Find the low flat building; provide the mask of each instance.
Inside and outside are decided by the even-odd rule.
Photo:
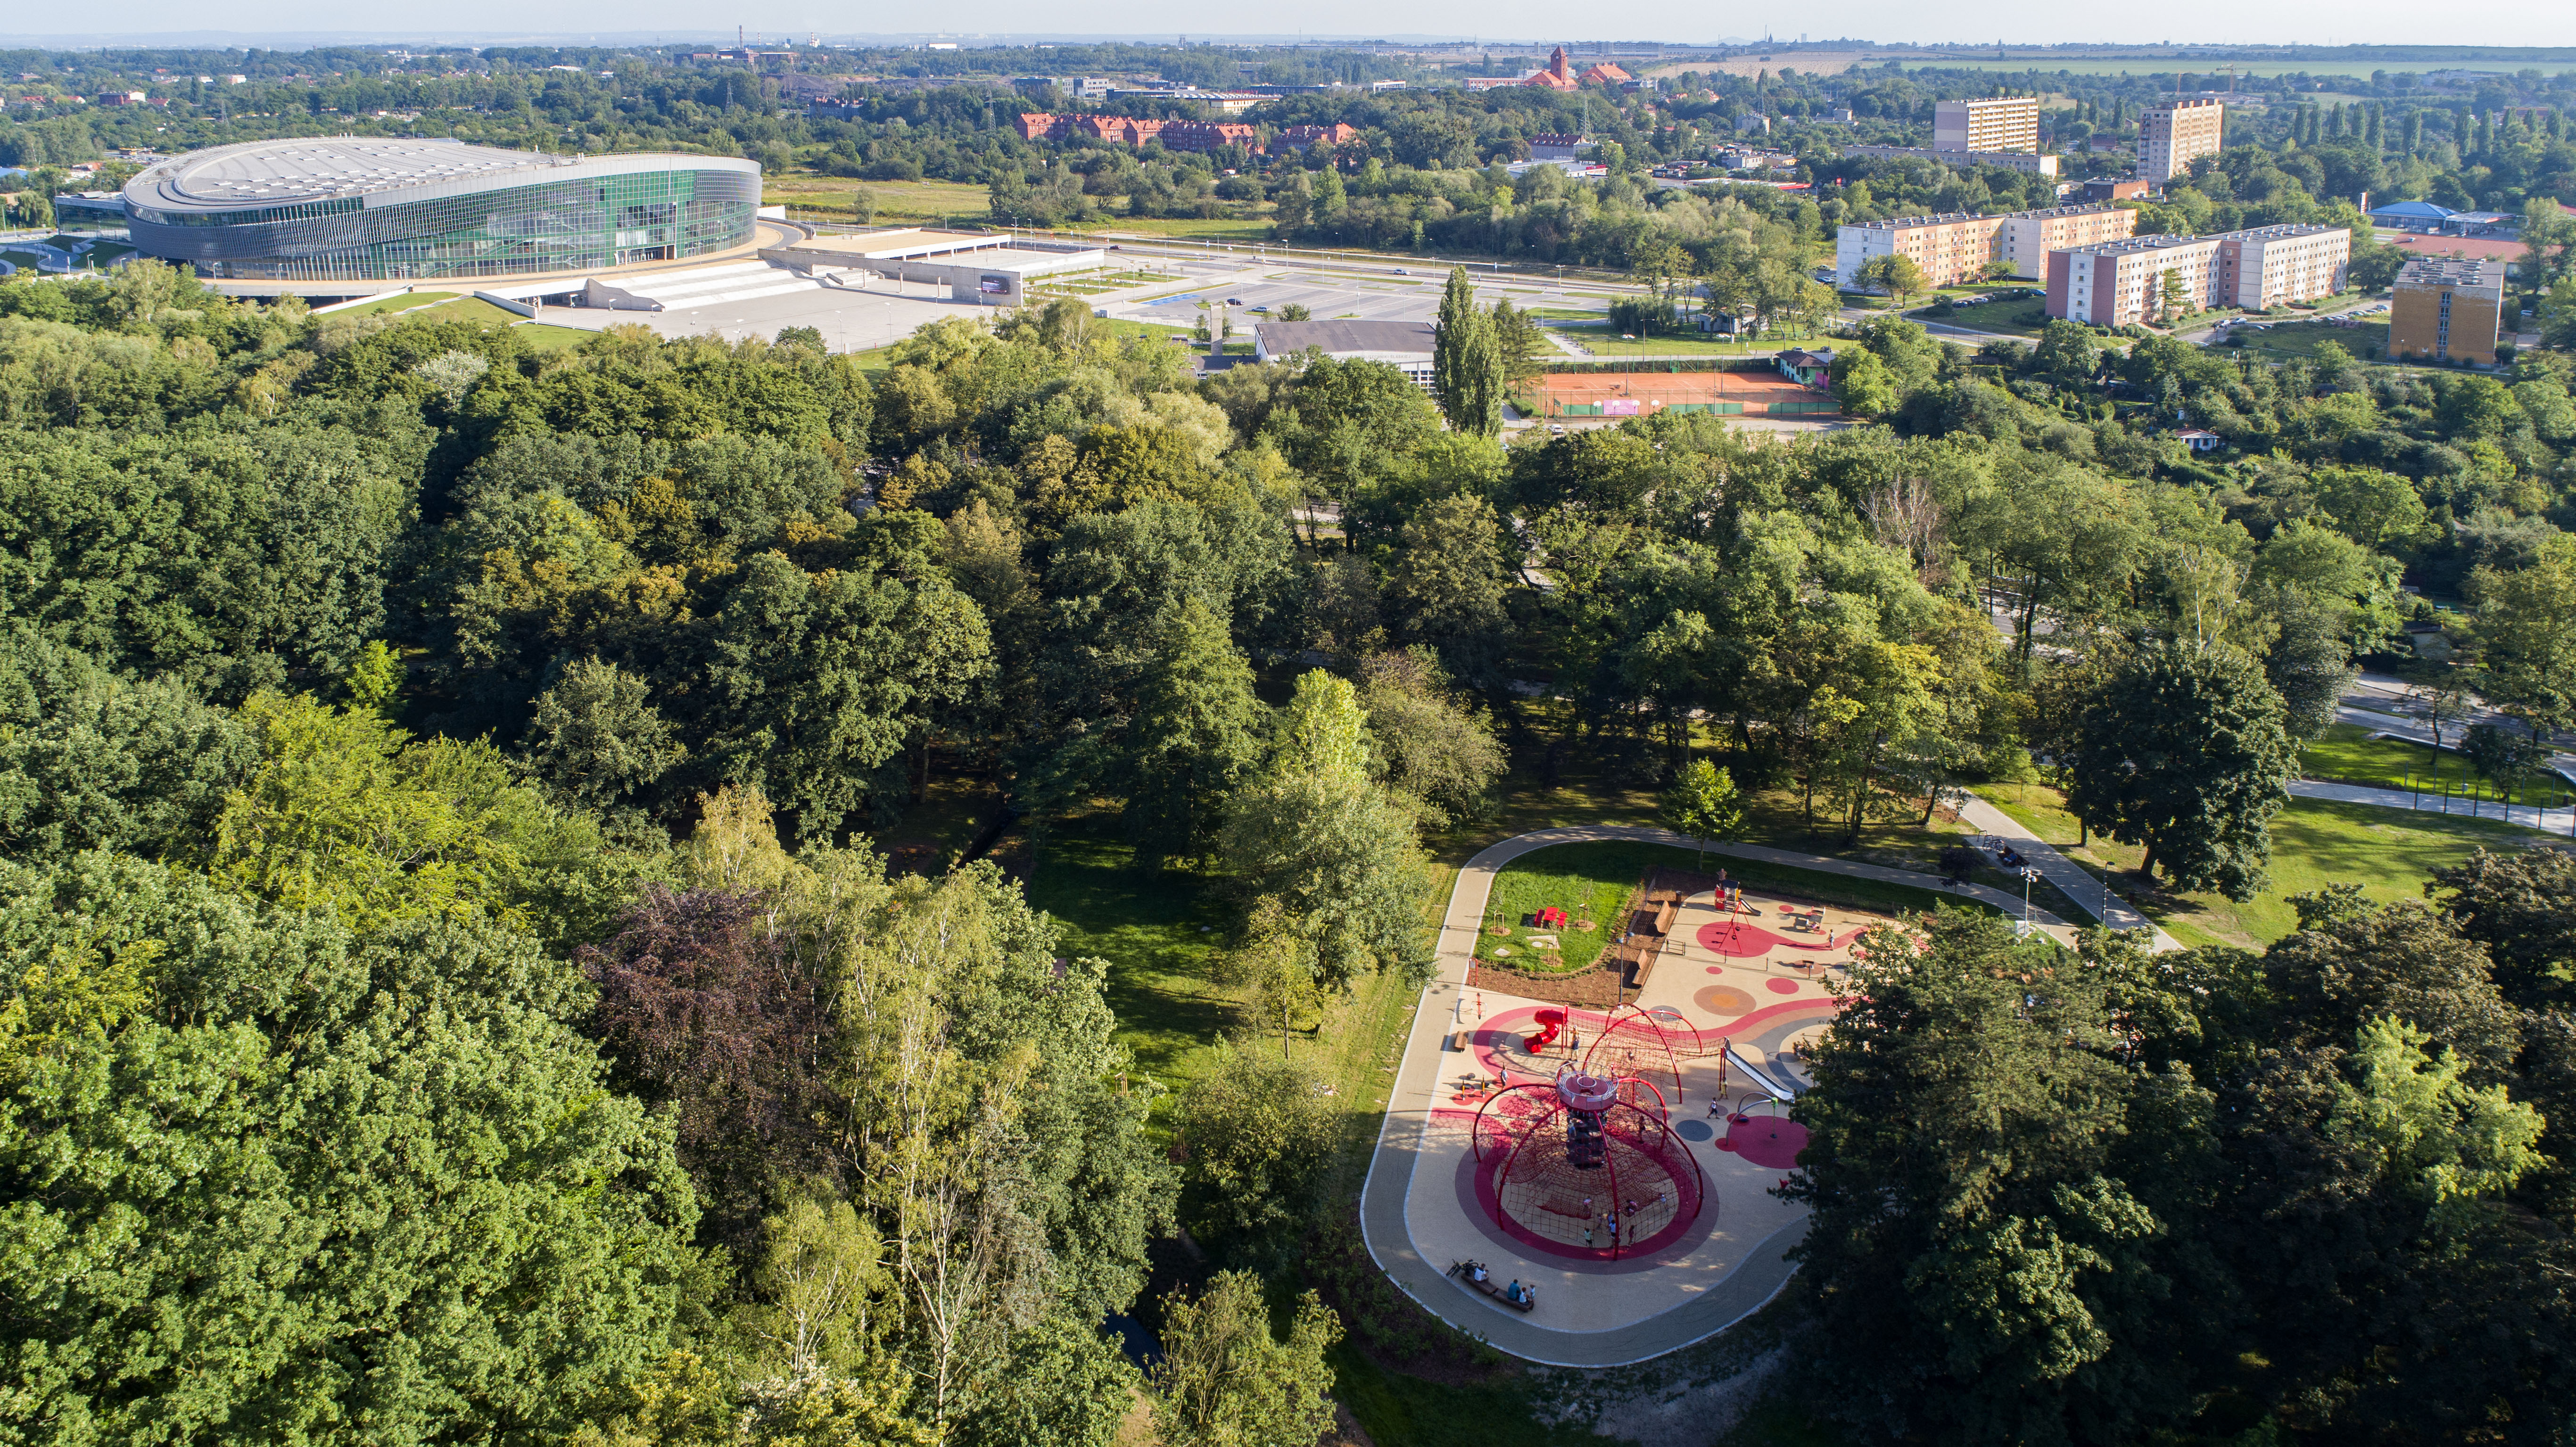
[[[1857,286],[1859,269],[1874,257],[1895,254],[1911,257],[1933,287],[1980,278],[1998,260],[2013,266],[2014,274],[2035,280],[2043,276],[2049,251],[2130,236],[2135,226],[2137,212],[2105,205],[2059,207],[1993,216],[1960,213],[1902,218],[1840,227],[1837,235],[1836,282],[1846,289]]]
[[[2468,257],[2422,257],[2409,262],[2394,283],[2390,320],[2389,356],[2395,360],[2466,361],[2492,366],[2501,327],[2506,268],[2500,260]]]
[[[1580,134],[1568,133],[1539,133],[1528,136],[1529,153],[1528,159],[1536,161],[1568,161],[1577,159],[1587,144],[1587,138]]]
[[[1935,102],[1934,148],[1942,151],[2035,153],[2038,149],[2039,100],[2035,97],[2002,97]]]
[[[2253,311],[2332,295],[2344,289],[2351,250],[2351,233],[2347,228],[2324,225],[2283,225],[2222,234],[2215,290],[2218,303]]]
[[[867,285],[868,278],[949,286],[952,299],[996,306],[1016,306],[1027,302],[1029,282],[1046,275],[1100,267],[1108,257],[1102,249],[1020,241],[1005,233],[971,233],[906,227],[854,234],[819,236],[757,253],[763,259],[809,274],[836,278],[841,285]]]
[[[1283,360],[1313,348],[1334,359],[1383,362],[1397,367],[1427,393],[1433,388],[1433,358],[1436,328],[1429,322],[1338,320],[1298,322],[1264,322],[1254,325],[1254,357],[1260,361]]]
[[[1842,155],[1935,160],[1954,166],[1992,166],[2052,178],[2059,174],[2060,158],[2054,154],[2039,154],[2034,151],[1976,151],[1873,145],[1855,145],[1841,148]]]
[[[2151,235],[2056,251],[2048,257],[2047,310],[2048,316],[2096,326],[2119,327],[2163,316],[2168,309],[2164,279],[2171,272],[2180,283],[2181,305],[2186,312],[2204,309],[2212,303],[2221,238]]]

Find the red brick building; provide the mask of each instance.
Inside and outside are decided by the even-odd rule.
[[[1134,146],[1159,139],[1167,149],[1181,151],[1206,151],[1236,143],[1254,151],[1260,149],[1258,128],[1245,123],[1160,120],[1108,115],[1060,115],[1049,113],[1021,113],[1014,122],[1024,140],[1061,140],[1078,137]],[[1356,135],[1347,127],[1334,128]]]

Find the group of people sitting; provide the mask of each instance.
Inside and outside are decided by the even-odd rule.
[[[1501,1292],[1505,1300],[1521,1305],[1534,1305],[1536,1288],[1535,1284],[1525,1285],[1514,1279]],[[1490,1277],[1483,1263],[1471,1261],[1466,1264],[1466,1273],[1469,1280],[1480,1285],[1490,1284]]]

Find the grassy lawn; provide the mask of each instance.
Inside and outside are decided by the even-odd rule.
[[[2237,331],[2231,335],[2244,338],[2244,351],[2263,353],[2278,357],[2312,357],[2320,344],[2334,342],[2356,358],[2366,360],[2386,357],[2390,325],[2384,318],[2347,327],[2326,321],[2284,321],[2272,324],[2267,331],[2255,332]],[[2238,350],[2231,344],[2226,350]]]
[[[2332,727],[2325,738],[2303,749],[2300,768],[2307,777],[2334,782],[2402,789],[2421,789],[2424,793],[2457,798],[2461,809],[2476,813],[2471,801],[2483,799],[2485,809],[2492,810],[2502,791],[2479,778],[2456,751],[2443,748],[2437,756],[2428,746],[2396,740],[2366,738],[2368,731],[2359,725],[2339,724]],[[2515,804],[2562,808],[2570,798],[2564,784],[2551,775],[2525,782],[2512,792]]]
[[[516,330],[533,347],[542,351],[566,350],[578,347],[598,334],[583,329],[532,323],[521,323]]]
[[[862,187],[874,196],[876,208],[871,224],[957,219],[982,223],[990,216],[990,192],[984,185],[934,180],[912,181],[871,181],[806,174],[768,174],[764,179],[763,205],[784,205],[825,214],[819,216],[796,214],[796,220],[852,220],[851,198]]]
[[[1552,329],[1595,354],[1602,357],[1746,355],[1756,352],[1772,352],[1795,342],[1772,339],[1756,345],[1701,333],[1648,337],[1626,342],[1603,321],[1552,324]]]
[[[1918,319],[1973,330],[2036,337],[2047,323],[2046,304],[2042,299],[2022,299],[1956,307],[1947,317],[1927,312],[1916,313]]]
[[[1520,968],[1577,971],[1590,968],[1622,924],[1624,904],[1643,877],[1643,865],[1636,862],[1639,845],[1591,844],[1545,848],[1519,857],[1496,874],[1484,919],[1481,949]],[[1529,917],[1550,906],[1567,911],[1569,926],[1556,929],[1534,928]],[[1553,954],[1530,944],[1532,937],[1557,939],[1563,949]]]
[[[359,316],[403,311],[453,300],[461,294],[455,292],[433,291],[418,291],[388,295],[329,314],[335,316]]]
[[[2287,935],[2297,922],[2287,898],[2335,883],[2358,883],[2375,902],[2420,897],[2421,885],[2432,869],[2458,862],[2478,848],[2513,849],[2543,837],[2532,831],[2495,821],[2316,800],[2296,800],[2273,821],[2269,882],[2255,898],[2242,904],[2213,894],[2140,895],[2135,872],[2144,850],[2095,835],[2084,849],[2071,847],[2081,831],[2056,789],[2037,784],[1982,786],[1978,792],[2037,835],[2098,872],[2105,864],[2120,872],[2114,887],[2186,945],[2226,944],[2255,950]]]
[[[517,314],[471,296],[463,296],[437,303],[412,314],[417,317],[444,322],[462,321],[504,326],[514,325],[525,320]]]
[[[1613,1442],[1576,1424],[1544,1422],[1538,1385],[1525,1373],[1471,1385],[1450,1385],[1388,1370],[1346,1341],[1329,1354],[1337,1375],[1335,1394],[1374,1441],[1387,1447],[1492,1447],[1503,1442],[1518,1447],[1612,1447]]]

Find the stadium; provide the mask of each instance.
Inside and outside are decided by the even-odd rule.
[[[749,244],[762,183],[755,161],[662,153],[575,157],[475,146],[449,139],[299,138],[246,143],[197,151],[154,165],[127,182],[123,195],[131,243],[143,254],[193,266],[201,277],[279,281],[504,278],[683,259]]]

